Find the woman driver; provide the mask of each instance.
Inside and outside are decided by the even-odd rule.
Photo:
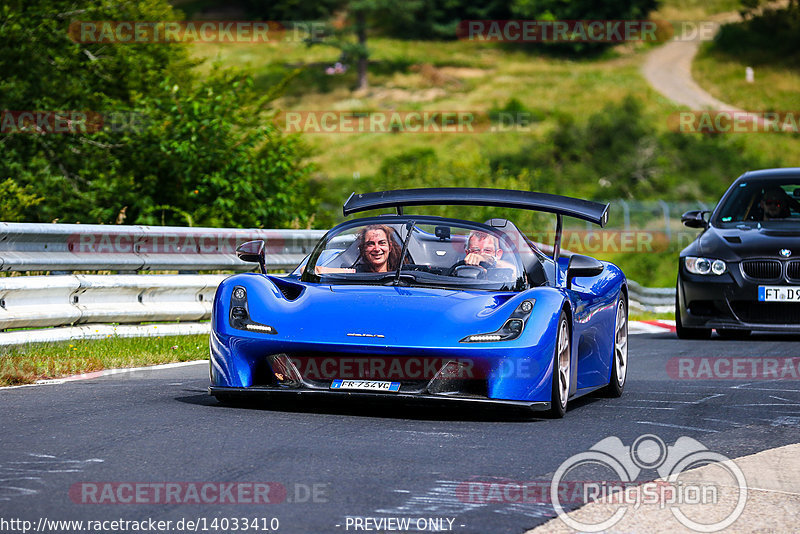
[[[400,250],[392,236],[392,230],[384,225],[370,225],[363,229],[358,236],[360,257],[363,261],[356,264],[355,268],[357,272],[388,272],[396,270],[400,262]]]
[[[401,251],[394,239],[392,238],[393,230],[385,225],[370,225],[361,230],[356,238],[358,242],[359,257],[356,264],[352,268],[316,266],[315,270],[317,274],[332,273],[376,272],[388,272],[396,270],[400,262],[400,255]]]

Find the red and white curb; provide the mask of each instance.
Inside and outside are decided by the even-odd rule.
[[[675,325],[675,321],[669,320],[650,320],[646,321],[629,321],[629,334],[661,333],[674,333],[676,330]]]
[[[171,363],[132,368],[127,368],[109,369],[75,375],[54,379],[47,379],[39,380],[34,383],[15,386],[0,387],[0,390],[13,389],[47,385],[53,385],[84,380],[100,378],[113,375],[140,372],[155,371],[203,364],[208,366],[209,360],[195,360],[195,361]]]

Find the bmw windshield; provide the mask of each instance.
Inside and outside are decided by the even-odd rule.
[[[365,284],[432,287],[518,291],[526,287],[525,276],[516,248],[507,235],[489,226],[453,220],[424,217],[403,216],[363,219],[343,224],[333,229],[317,247],[311,256],[303,274],[303,280],[328,284]]]
[[[788,178],[762,179],[742,182],[736,186],[724,200],[717,211],[717,215],[713,222],[717,226],[724,228],[734,227],[739,225],[784,228],[796,228],[800,231],[800,179],[796,177]]]

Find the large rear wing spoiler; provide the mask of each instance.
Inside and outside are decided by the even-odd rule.
[[[526,191],[483,188],[422,188],[358,194],[353,193],[343,205],[343,214],[347,216],[357,212],[374,209],[396,208],[398,214],[402,215],[404,206],[427,205],[480,205],[532,210],[556,214],[556,229],[553,249],[553,259],[557,264],[560,253],[560,246],[563,229],[563,215],[587,221],[604,227],[608,220],[608,204],[601,203],[552,194]]]
[[[343,206],[343,214],[347,216],[357,212],[374,209],[396,208],[398,214],[402,214],[403,207],[419,205],[480,205],[532,210],[552,213],[563,216],[568,216],[588,221],[604,228],[608,219],[608,205],[601,203],[546,193],[512,190],[481,188],[426,188],[389,191],[359,194],[353,193]]]

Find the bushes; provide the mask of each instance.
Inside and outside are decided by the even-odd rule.
[[[332,180],[326,190],[325,206],[337,211],[350,192],[423,187],[490,187],[539,191],[605,201],[617,199],[656,200],[675,198],[690,200],[716,201],[734,179],[748,169],[780,165],[751,156],[744,150],[741,140],[731,136],[710,136],[659,131],[654,128],[657,118],[647,116],[638,100],[628,96],[620,102],[606,107],[582,121],[567,115],[557,117],[554,128],[542,137],[532,136],[518,149],[502,153],[481,154],[475,153],[442,154],[430,147],[411,149],[387,156],[375,176]],[[503,210],[446,207],[429,209],[434,214],[469,218],[487,219]],[[524,215],[519,226],[534,228],[550,223],[548,218]],[[510,103],[507,107],[526,109],[523,103]],[[318,221],[333,224],[338,217]]]
[[[800,4],[791,1],[787,7],[780,9],[765,9],[763,13],[743,21],[724,25],[716,36],[712,49],[754,64],[768,64],[773,63],[786,64],[794,68],[800,68]]]
[[[656,118],[646,116],[639,101],[629,95],[619,103],[609,105],[580,124],[570,116],[558,118],[555,129],[542,140],[532,140],[529,145],[519,152],[491,157],[491,168],[517,174],[527,169],[539,169],[542,174],[538,185],[553,188],[555,192],[600,199],[644,199],[680,198],[689,200],[718,198],[734,178],[749,169],[778,164],[750,156],[744,150],[741,141],[729,136],[710,136],[664,132],[655,129]]]
[[[69,25],[77,16],[82,20],[169,20],[177,18],[166,0],[117,4],[96,0],[85,2],[77,12],[73,1],[27,2],[18,0],[0,7],[0,37],[6,45],[0,59],[0,91],[5,109],[62,112],[75,110],[109,118],[113,114],[136,118],[136,123],[94,132],[74,132],[56,135],[26,133],[0,134],[4,157],[0,158],[0,182],[9,193],[0,195],[0,213],[7,219],[41,222],[127,223],[226,226],[284,226],[294,223],[304,225],[315,209],[314,199],[309,199],[306,151],[299,139],[280,135],[269,123],[269,107],[277,89],[257,91],[249,75],[216,69],[204,80],[195,76],[186,46],[179,43],[75,43],[68,36]]]

